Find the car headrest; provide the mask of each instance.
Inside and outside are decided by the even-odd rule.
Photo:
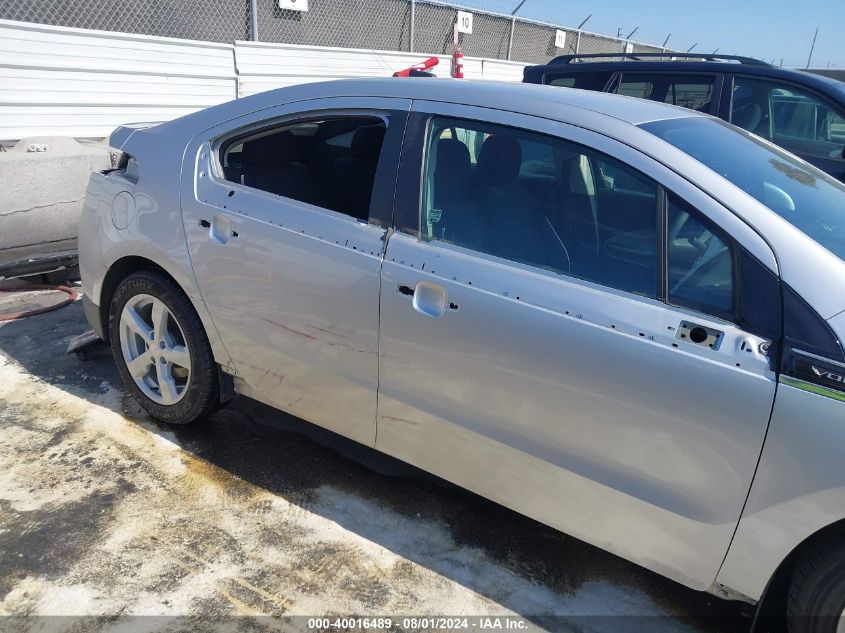
[[[487,137],[483,144],[478,157],[477,172],[479,179],[482,183],[492,185],[508,183],[517,178],[522,162],[521,146],[516,138],[497,135]]]
[[[295,139],[290,132],[285,132],[269,135],[244,143],[242,151],[242,162],[254,165],[279,165],[297,161],[299,154]]]
[[[748,103],[747,104],[735,106],[732,113],[731,122],[735,125],[739,127],[752,132],[758,128],[762,118],[762,109],[757,103]]]
[[[434,173],[435,186],[451,189],[461,190],[467,186],[471,172],[471,162],[469,150],[464,143],[456,139],[447,138],[438,140],[437,147],[437,160]]]
[[[351,144],[351,152],[353,156],[360,158],[377,159],[382,145],[386,129],[383,124],[360,126],[354,133]]]

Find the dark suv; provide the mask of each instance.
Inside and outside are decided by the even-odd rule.
[[[665,102],[717,116],[779,145],[845,182],[845,83],[806,72],[779,68],[751,58],[722,55],[703,56],[699,55],[633,54],[568,55],[557,57],[547,64],[525,67],[523,82],[608,92]]]

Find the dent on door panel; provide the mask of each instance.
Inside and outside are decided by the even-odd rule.
[[[424,243],[399,233],[391,238],[382,276],[379,410],[377,447],[523,513],[693,587],[706,590],[714,580],[741,511],[762,443],[774,393],[774,378],[763,355],[747,353],[737,368],[736,351],[748,335],[723,322],[703,322],[726,333],[719,350],[705,350],[675,341],[673,328],[690,315],[653,302],[474,256],[456,248]],[[397,290],[401,284],[413,286],[421,280],[441,285],[457,308],[435,319],[414,311],[409,297]]]

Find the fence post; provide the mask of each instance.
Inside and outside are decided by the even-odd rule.
[[[511,20],[509,36],[507,54],[507,60],[510,62],[512,53],[512,48],[514,33],[516,18],[512,16]]]
[[[414,53],[415,25],[415,0],[410,0],[410,22],[409,45],[409,52]]]
[[[577,34],[575,48],[575,54],[579,54],[580,45],[581,37],[581,31],[579,30],[578,29]]]
[[[259,41],[258,31],[257,0],[250,0],[251,26],[252,33],[251,33],[253,41]]]

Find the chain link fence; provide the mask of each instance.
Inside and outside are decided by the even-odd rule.
[[[450,54],[452,49],[453,29],[461,7],[436,0],[309,0],[307,11],[280,8],[279,0],[0,0],[0,19],[64,26],[218,42],[246,40],[335,47],[417,52],[423,54]],[[509,60],[530,63],[544,63],[556,55],[579,53],[589,54],[623,52],[628,43],[620,39],[476,9],[465,9],[473,14],[472,33],[459,33],[459,41],[465,56]],[[628,50],[635,53],[664,51],[661,47],[630,42]],[[563,43],[556,35],[559,30],[565,33]]]

